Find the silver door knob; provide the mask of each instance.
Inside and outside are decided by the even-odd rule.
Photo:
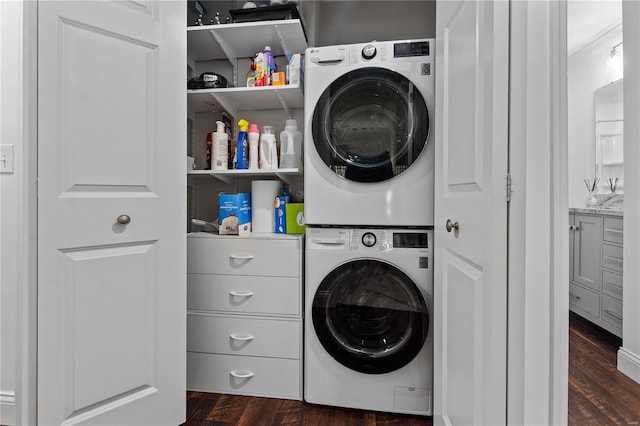
[[[131,220],[130,216],[124,214],[119,216],[118,215],[117,222],[122,225],[126,225],[130,223]]]
[[[457,222],[453,223],[451,219],[447,219],[446,224],[446,229],[449,233],[450,232],[455,229],[457,232],[459,229],[459,223]]]

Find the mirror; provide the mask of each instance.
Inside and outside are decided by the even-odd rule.
[[[613,192],[622,193],[624,185],[624,165],[623,148],[624,144],[623,131],[623,78],[595,90],[594,95],[595,113],[596,175],[599,179],[599,188],[601,193],[608,193]]]

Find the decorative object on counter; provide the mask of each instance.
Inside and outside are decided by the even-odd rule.
[[[584,203],[588,206],[594,206],[598,204],[598,201],[595,196],[597,190],[597,186],[599,182],[599,178],[594,178],[592,182],[590,179],[583,178],[583,180],[588,190],[589,194]]]
[[[220,12],[218,11],[216,11],[216,13],[215,17],[212,22],[213,25],[217,25],[221,24],[220,17]]]
[[[617,185],[619,178],[615,177],[617,178],[607,178],[606,180],[612,194],[616,192]]]
[[[259,151],[260,165],[260,169],[278,169],[278,161],[277,144],[273,126],[263,126],[263,131],[260,137]]]
[[[280,145],[281,149],[280,164],[280,168],[302,168],[302,134],[298,129],[296,120],[291,118],[286,120],[285,128],[280,134]]]
[[[236,168],[239,170],[243,170],[248,169],[249,164],[248,153],[248,147],[247,134],[249,122],[241,118],[238,122],[239,130],[237,146],[236,159]]]
[[[249,144],[249,170],[259,170],[259,132],[257,124],[251,124],[249,128],[248,136]]]

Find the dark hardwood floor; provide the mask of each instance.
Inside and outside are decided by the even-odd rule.
[[[594,325],[572,312],[570,318],[569,353],[569,415],[568,424],[573,425],[640,425],[640,385],[617,370],[617,351],[622,343],[621,339]]]
[[[572,313],[570,317],[569,382],[569,425],[640,425],[640,385],[616,370],[617,351],[621,344],[620,339]],[[323,425],[432,425],[431,417],[413,416],[319,406],[298,401],[192,392],[187,392],[187,421],[184,426],[266,425]]]

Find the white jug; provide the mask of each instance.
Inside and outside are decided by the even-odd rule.
[[[280,168],[293,168],[302,169],[302,135],[297,127],[297,123],[295,119],[287,119],[286,122],[285,129],[280,134],[281,153],[280,160]]]
[[[260,137],[259,152],[260,150],[260,169],[278,169],[278,157],[276,139],[273,126],[263,126],[263,131]]]

